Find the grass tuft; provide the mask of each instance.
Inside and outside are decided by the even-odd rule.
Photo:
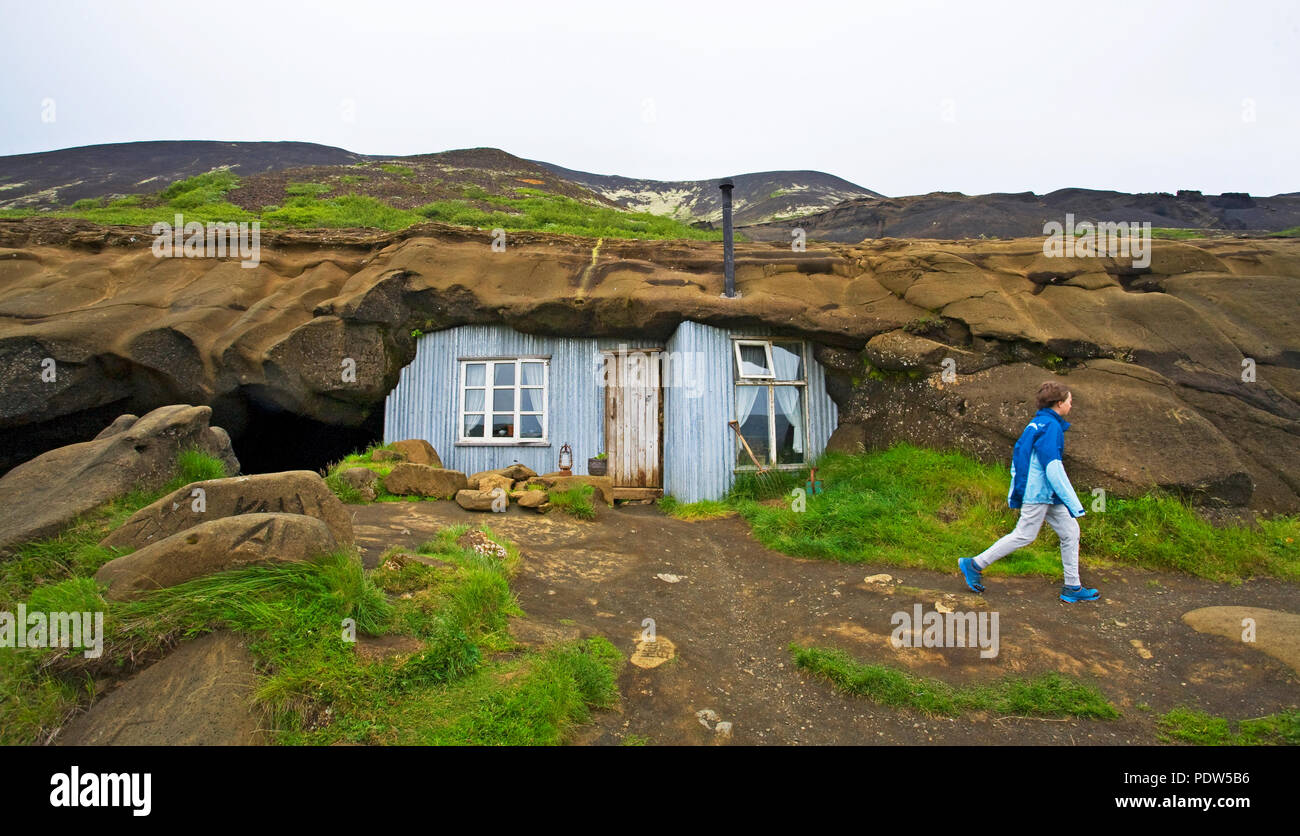
[[[1239,721],[1235,733],[1228,719],[1213,716],[1195,709],[1180,706],[1156,718],[1161,742],[1180,742],[1206,746],[1235,745],[1300,745],[1300,710],[1295,709],[1268,716]]]
[[[796,665],[828,680],[839,690],[889,706],[909,708],[935,715],[955,716],[972,711],[989,711],[1006,715],[1056,717],[1068,716],[1114,720],[1120,713],[1094,686],[1074,681],[1053,672],[1028,678],[1009,677],[992,684],[955,687],[936,679],[920,677],[909,672],[882,665],[859,663],[842,651],[793,644],[789,646]]]
[[[548,492],[548,501],[554,507],[577,518],[588,520],[596,519],[596,512],[593,502],[594,486],[587,484],[579,484],[564,490],[552,489]]]

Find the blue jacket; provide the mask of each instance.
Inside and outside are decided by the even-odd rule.
[[[1018,508],[1025,504],[1065,504],[1073,517],[1083,516],[1085,512],[1065,472],[1062,460],[1064,445],[1064,432],[1071,426],[1051,408],[1043,408],[1038,411],[1022,433],[1014,448],[1011,471],[1012,479],[1008,500],[1009,507]]]

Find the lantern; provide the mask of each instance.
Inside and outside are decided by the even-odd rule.
[[[559,471],[565,475],[571,475],[571,469],[573,461],[572,447],[566,443],[561,446],[559,457]]]

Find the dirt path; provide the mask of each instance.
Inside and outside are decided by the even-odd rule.
[[[1181,704],[1237,719],[1273,713],[1300,701],[1300,681],[1294,669],[1249,644],[1192,630],[1180,616],[1206,606],[1240,605],[1300,612],[1300,588],[1268,579],[1233,587],[1178,575],[1133,569],[1088,572],[1085,558],[1084,580],[1103,591],[1098,603],[1067,605],[1056,600],[1060,580],[991,577],[985,601],[999,615],[1000,647],[996,658],[982,659],[979,648],[893,648],[891,615],[941,602],[957,610],[977,608],[958,575],[872,564],[850,565],[792,558],[761,547],[738,518],[689,523],[666,517],[651,505],[605,510],[591,523],[556,512],[543,516],[514,507],[504,514],[471,513],[449,502],[403,502],[349,507],[368,566],[389,546],[414,548],[448,523],[487,524],[519,545],[524,559],[513,585],[533,630],[554,635],[570,632],[604,635],[628,657],[636,649],[646,617],[675,645],[677,657],[649,670],[629,665],[621,677],[622,711],[602,713],[582,733],[578,742],[612,744],[634,734],[656,744],[1028,743],[1115,744],[1156,742],[1154,715]],[[1053,670],[1095,682],[1124,715],[1119,721],[1056,721],[974,715],[942,720],[845,696],[794,667],[787,646],[792,641],[839,647],[862,660],[898,665],[957,684]],[[729,739],[699,720],[704,710],[733,725]],[[891,574],[891,583],[864,583],[865,576]]]

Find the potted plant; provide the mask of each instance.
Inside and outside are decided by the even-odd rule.
[[[607,455],[604,451],[595,456],[588,459],[588,475],[599,476],[607,475]]]

